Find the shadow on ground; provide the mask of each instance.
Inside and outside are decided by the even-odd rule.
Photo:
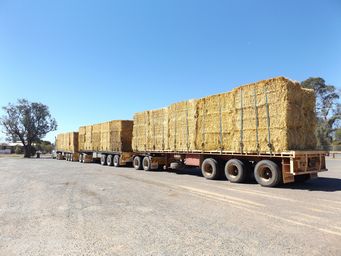
[[[304,183],[293,183],[281,185],[279,188],[289,189],[304,190],[313,191],[317,191],[332,192],[341,191],[341,179],[335,178],[323,177],[319,177],[319,178],[308,181]]]
[[[283,184],[276,188],[285,189],[305,190],[310,191],[317,191],[332,192],[341,191],[341,179],[336,178],[320,177],[319,178],[307,181],[302,183],[302,182]],[[187,169],[177,170],[168,170],[168,172],[174,173],[178,175],[190,175],[195,176],[202,177],[201,169],[197,168],[185,168]],[[245,183],[249,184],[254,184],[258,185],[254,179]],[[227,178],[223,177],[218,180],[221,180],[226,182],[226,179]]]

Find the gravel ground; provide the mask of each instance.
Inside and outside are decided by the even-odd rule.
[[[225,180],[211,181],[203,179],[198,170],[187,170],[183,172],[151,172],[137,171],[131,168],[118,168],[89,164],[74,163],[49,159],[22,159],[1,157],[0,162],[0,255],[149,255],[341,255],[341,160],[328,160],[327,164],[330,171],[322,174],[320,178],[303,184],[286,185],[278,188],[263,188],[256,184],[231,184]]]

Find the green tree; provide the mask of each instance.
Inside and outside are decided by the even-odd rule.
[[[328,149],[331,144],[333,139],[333,135],[340,124],[341,112],[341,108],[340,104],[338,100],[340,96],[335,87],[335,86],[326,84],[324,79],[317,77],[315,78],[311,77],[301,83],[302,86],[306,88],[313,89],[316,95],[316,103],[317,125],[317,129],[316,133],[319,148]]]
[[[24,157],[30,157],[34,154],[35,150],[32,144],[40,141],[48,132],[56,130],[57,126],[56,120],[52,117],[47,106],[40,103],[30,102],[25,99],[19,99],[16,104],[9,103],[8,106],[2,107],[5,113],[0,119],[0,124],[4,127],[4,131],[8,139],[14,141],[20,140],[22,142],[24,149]]]
[[[49,141],[45,141],[43,140],[39,142],[35,145],[36,150],[38,150],[42,152],[43,153],[51,153],[53,149],[53,146],[51,142]]]
[[[335,134],[335,139],[333,144],[336,145],[341,145],[341,128],[337,128],[339,129],[336,129]]]

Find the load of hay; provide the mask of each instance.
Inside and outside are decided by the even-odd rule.
[[[196,133],[197,111],[197,100],[190,100],[173,104],[168,107],[169,144],[168,150],[177,151],[190,151],[196,148]]]
[[[168,123],[168,108],[163,108],[161,109],[142,112],[135,114],[134,119],[134,126],[133,135],[132,146],[135,151],[163,151],[168,150],[169,146]]]
[[[315,96],[313,91],[302,87],[297,83],[283,77],[278,77],[238,87],[229,92],[174,104],[163,110],[150,111],[134,114],[133,149],[137,151],[176,151],[189,152],[193,151],[200,152],[237,152],[242,153],[246,152],[263,153],[281,152],[291,150],[311,150],[316,148],[315,130],[316,126],[315,109]],[[159,114],[150,114],[154,112]]]
[[[132,150],[131,145],[132,136],[133,122],[129,120],[114,120],[107,122],[85,126],[79,127],[79,137],[80,151],[91,151],[114,152],[129,152]]]
[[[78,152],[78,132],[70,132],[66,133],[62,133],[57,135],[56,140],[56,150],[58,151],[74,153],[74,152]]]

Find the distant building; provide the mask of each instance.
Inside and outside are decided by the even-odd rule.
[[[24,145],[20,142],[19,141],[15,142],[8,142],[10,143],[4,142],[0,142],[0,154],[8,154],[13,153],[15,152],[15,148],[18,146],[22,147]]]

